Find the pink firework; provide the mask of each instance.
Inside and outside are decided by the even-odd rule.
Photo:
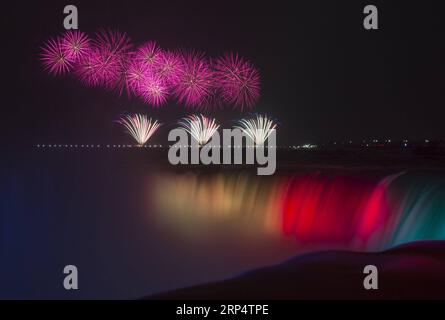
[[[167,84],[172,86],[176,85],[179,81],[181,75],[184,70],[184,64],[180,54],[173,52],[167,51],[163,51],[159,56],[159,57],[154,64],[154,70],[161,78],[165,80]]]
[[[88,86],[92,87],[101,85],[102,80],[99,75],[98,68],[99,70],[97,59],[99,53],[97,49],[91,49],[88,53],[82,56],[80,60],[76,63],[74,71],[75,75],[79,78],[81,82]]]
[[[63,41],[60,37],[55,39],[50,39],[46,42],[42,48],[41,56],[40,58],[44,67],[46,71],[53,75],[57,75],[64,74],[69,71],[72,67],[72,61],[63,46]]]
[[[76,30],[66,31],[62,38],[62,47],[66,54],[73,62],[77,62],[82,56],[86,54],[90,47],[90,40],[88,36],[84,33],[80,31]]]
[[[96,37],[93,42],[94,46],[100,50],[107,51],[114,54],[119,54],[126,53],[130,50],[132,46],[130,38],[128,37],[126,33],[122,33],[118,31],[106,30],[102,30],[96,34]]]
[[[131,47],[130,40],[124,33],[109,31],[103,31],[98,33],[92,47],[80,60],[76,67],[76,73],[83,82],[91,86],[102,86],[106,88],[111,89],[118,87],[124,77],[126,62],[128,55],[128,51]]]
[[[87,55],[82,58],[76,66],[76,73],[84,83],[90,86],[102,86],[106,88],[111,89],[115,87],[120,79],[123,71],[122,64],[122,57],[111,53],[105,50],[99,50],[95,49],[90,51]]]
[[[225,101],[234,105],[242,110],[245,108],[251,109],[260,97],[260,76],[258,70],[248,61],[240,57],[236,54],[231,53],[217,59],[215,65],[215,73],[222,97]]]
[[[130,97],[132,92],[132,90],[130,86],[129,87],[128,76],[128,69],[131,62],[131,53],[126,53],[121,56],[120,63],[121,65],[119,69],[119,75],[117,80],[112,88],[117,92],[120,97],[125,90],[126,92],[128,97]]]
[[[209,64],[202,53],[193,51],[191,52],[187,52],[183,54],[184,68],[180,75],[179,80],[174,89],[174,95],[178,98],[179,102],[183,103],[188,107],[196,107],[198,108],[203,105],[210,96],[212,92],[213,84],[213,73]]]
[[[144,99],[145,102],[156,107],[163,105],[167,100],[169,93],[169,88],[165,81],[158,75],[151,72],[146,72],[138,88],[138,93],[140,97]]]
[[[142,63],[151,68],[153,68],[159,61],[162,51],[154,41],[150,41],[140,46],[136,49],[135,58],[136,61]]]
[[[130,58],[127,66],[126,75],[126,84],[129,89],[132,93],[138,94],[140,92],[142,83],[145,78],[149,72],[148,67],[144,64],[134,59]]]

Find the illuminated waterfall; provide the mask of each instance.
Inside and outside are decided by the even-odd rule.
[[[243,172],[229,173],[200,174],[196,173],[160,175],[154,180],[153,199],[159,213],[166,216],[168,221],[179,229],[197,230],[210,222],[237,226],[246,232],[258,234],[272,234],[287,238],[293,238],[297,245],[311,247],[336,248],[340,247],[361,250],[376,250],[411,241],[425,239],[445,239],[445,179],[432,176],[420,178],[413,174],[399,173],[386,176],[343,174],[309,173],[268,177],[260,177]]]

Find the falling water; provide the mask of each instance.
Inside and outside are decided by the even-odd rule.
[[[259,177],[243,172],[229,174],[218,173],[210,174],[196,173],[160,175],[154,180],[155,187],[152,200],[163,219],[181,231],[201,232],[201,228],[211,223],[218,224],[226,228],[237,226],[239,231],[258,235],[267,234],[288,238],[304,248],[344,248],[358,250],[377,250],[416,240],[445,238],[445,178],[436,175],[401,172],[384,176],[373,174],[317,173],[306,173],[268,177]]]

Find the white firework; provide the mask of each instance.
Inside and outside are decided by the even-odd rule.
[[[124,126],[129,134],[136,140],[139,145],[144,145],[161,125],[158,121],[147,117],[146,115],[138,114],[132,115],[127,115],[121,118],[118,122]]]
[[[179,121],[179,123],[198,143],[201,146],[205,145],[209,141],[212,136],[217,130],[220,126],[216,124],[215,120],[204,116],[202,114],[198,115],[191,115]]]
[[[242,119],[238,121],[239,125],[234,127],[240,129],[248,136],[252,139],[256,145],[264,145],[264,143],[276,127],[277,125],[273,120],[269,118],[265,115],[257,115],[256,118],[246,119]]]

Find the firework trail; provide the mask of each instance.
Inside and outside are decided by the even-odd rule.
[[[118,31],[108,30],[102,30],[96,33],[96,37],[93,41],[93,45],[100,50],[106,51],[111,54],[115,54],[117,55],[128,52],[132,47],[131,41],[127,34]]]
[[[68,53],[64,47],[64,42],[62,38],[59,37],[55,39],[50,39],[45,43],[41,49],[40,59],[46,71],[53,75],[59,75],[67,73],[72,67],[72,60]]]
[[[216,124],[215,119],[206,117],[201,114],[199,115],[191,115],[179,121],[180,126],[184,128],[198,143],[200,146],[204,146],[208,142],[212,136],[217,130],[220,126]]]
[[[161,125],[158,121],[147,117],[146,115],[136,114],[132,115],[128,115],[121,118],[118,123],[122,124],[127,130],[128,134],[130,134],[137,142],[141,146],[143,146],[157,130]]]
[[[211,93],[214,82],[213,79],[213,74],[209,62],[204,58],[204,54],[194,51],[183,53],[184,67],[183,71],[181,73],[179,81],[173,90],[180,103],[184,103],[188,107],[200,107],[205,103]]]
[[[80,31],[76,30],[69,30],[64,33],[62,37],[62,48],[65,52],[68,58],[74,62],[77,62],[80,58],[86,54],[90,48],[90,40],[88,36],[84,33]]]
[[[224,105],[224,102],[217,87],[217,83],[214,81],[212,86],[210,89],[208,94],[201,104],[195,107],[196,110],[206,112],[213,111],[218,109],[222,109]]]
[[[246,108],[250,110],[260,97],[260,76],[258,70],[248,61],[240,57],[236,54],[231,53],[217,59],[214,66],[215,70],[215,76],[223,99],[227,102],[242,110]]]
[[[256,145],[264,145],[264,143],[272,132],[276,128],[277,124],[272,120],[265,115],[257,115],[256,118],[246,119],[242,119],[238,121],[239,125],[234,127],[242,130],[245,134],[249,136]]]

